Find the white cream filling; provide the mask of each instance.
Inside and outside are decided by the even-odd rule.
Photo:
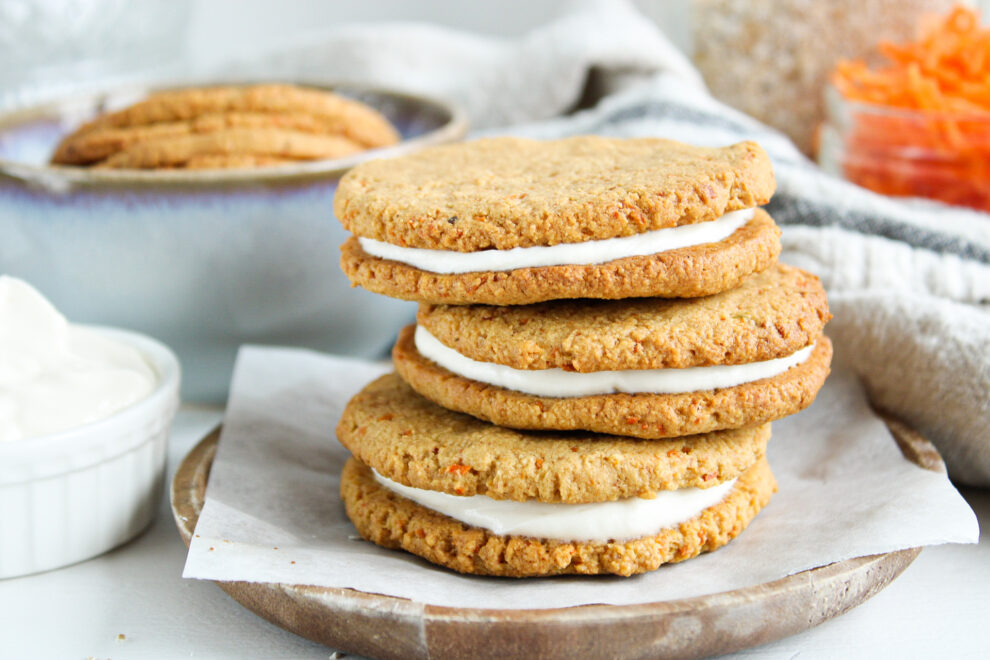
[[[807,360],[813,352],[815,344],[805,347],[786,357],[744,364],[700,367],[604,371],[581,373],[555,368],[536,370],[522,370],[499,364],[473,360],[446,346],[422,326],[417,326],[415,332],[415,345],[420,354],[453,373],[472,380],[533,395],[559,398],[622,393],[646,393],[667,394],[703,391],[735,386],[778,375]]]
[[[456,496],[445,493],[410,487],[394,482],[374,472],[375,480],[385,488],[420,505],[472,526],[486,529],[498,535],[515,535],[569,541],[622,541],[650,536],[686,521],[725,499],[736,480],[726,481],[707,489],[689,488],[660,492],[654,499],[630,498],[615,501],[585,504],[548,503],[533,501],[496,500],[483,495],[471,496]]]
[[[519,247],[506,250],[493,249],[470,252],[404,247],[364,237],[358,239],[363,250],[369,255],[404,263],[425,271],[443,274],[455,274],[485,271],[507,271],[521,268],[566,265],[593,265],[628,257],[649,255],[682,248],[722,241],[752,219],[756,209],[751,208],[727,213],[717,220],[651,231],[631,236],[548,246]]]

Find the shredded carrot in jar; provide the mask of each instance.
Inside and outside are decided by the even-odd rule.
[[[832,75],[832,84],[849,105],[851,122],[844,137],[843,171],[847,179],[879,192],[892,195],[925,196],[990,211],[990,29],[981,26],[979,12],[959,5],[947,16],[928,19],[921,26],[919,40],[905,44],[880,43],[879,51],[887,63],[873,70],[861,61],[841,61]]]

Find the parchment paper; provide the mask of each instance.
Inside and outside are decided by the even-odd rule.
[[[847,371],[837,366],[813,405],[802,413],[774,423],[768,456],[781,490],[740,537],[718,551],[635,577],[562,577],[522,580],[462,576],[405,553],[383,549],[360,539],[346,517],[338,495],[339,473],[349,453],[335,440],[334,429],[345,403],[366,383],[391,367],[292,349],[244,347],[239,355],[219,449],[211,471],[205,504],[188,553],[183,577],[191,578],[349,587],[443,606],[536,609],[601,603],[632,604],[696,596],[754,585],[839,560],[924,545],[977,542],[977,518],[944,475],[917,467],[904,458],[884,425],[870,410],[858,381]]]

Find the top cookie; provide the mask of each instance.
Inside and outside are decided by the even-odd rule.
[[[516,138],[497,138],[431,148],[403,157],[360,164],[342,178],[334,201],[335,213],[344,226],[356,235],[401,246],[467,252],[573,243],[634,235],[648,231],[714,220],[728,212],[765,204],[774,193],[775,183],[769,158],[755,142],[745,142],[723,148],[697,147],[659,138],[625,139],[584,136],[554,141],[538,141]]]

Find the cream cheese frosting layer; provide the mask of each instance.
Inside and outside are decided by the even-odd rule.
[[[786,357],[744,364],[681,368],[601,371],[584,373],[568,371],[558,368],[534,370],[522,370],[499,364],[473,360],[446,346],[422,326],[417,326],[414,337],[416,347],[420,354],[451,372],[468,379],[532,395],[558,398],[626,393],[675,394],[720,389],[776,376],[806,361],[812,354],[815,343],[803,348]]]
[[[631,236],[549,246],[518,247],[506,250],[485,250],[473,252],[462,252],[399,246],[369,238],[358,237],[361,247],[369,255],[407,264],[421,270],[442,274],[457,274],[485,271],[507,271],[521,268],[569,265],[593,265],[629,257],[649,255],[692,246],[718,242],[727,238],[753,218],[756,209],[751,208],[727,213],[717,220],[650,231]]]
[[[706,489],[690,488],[660,492],[654,499],[630,498],[606,502],[583,504],[548,503],[535,501],[496,500],[484,495],[460,496],[401,485],[374,472],[375,480],[385,488],[422,506],[469,525],[485,529],[502,536],[513,535],[577,542],[595,541],[600,542],[629,540],[650,536],[691,519],[725,499],[737,481],[733,479]]]

